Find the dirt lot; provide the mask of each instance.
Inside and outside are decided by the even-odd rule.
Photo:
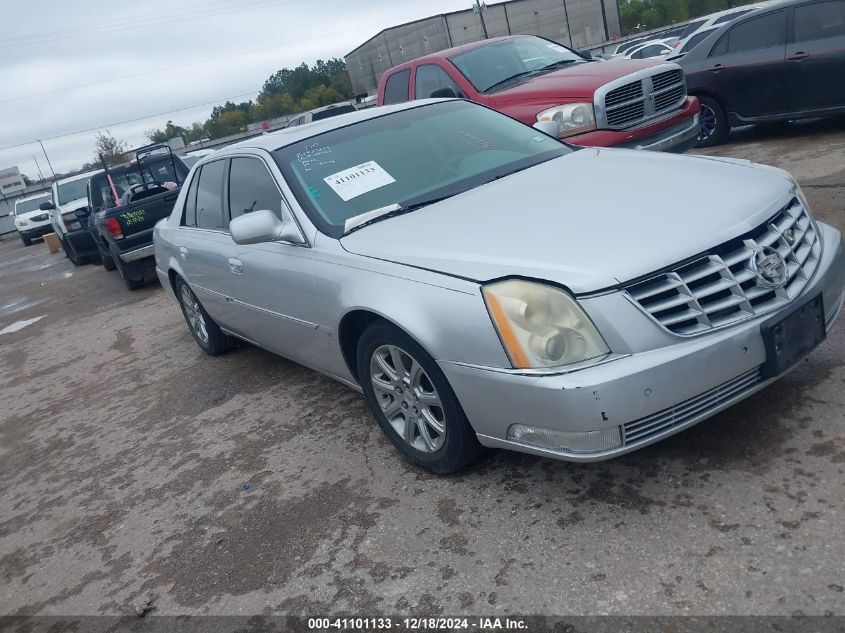
[[[0,245],[0,330],[19,320],[43,318],[0,339],[0,614],[119,614],[150,598],[158,614],[377,613],[738,614],[844,613],[845,490],[845,326],[839,322],[824,345],[782,381],[706,423],[645,450],[610,462],[583,466],[497,451],[460,476],[434,477],[406,464],[384,439],[356,393],[295,364],[246,345],[218,359],[203,356],[174,305],[157,285],[129,294],[114,274],[95,266],[75,267],[40,244],[28,248],[11,240]],[[802,183],[819,218],[845,230],[845,121],[737,132],[731,143],[708,153],[750,158],[790,169]],[[704,181],[694,195],[709,195]]]

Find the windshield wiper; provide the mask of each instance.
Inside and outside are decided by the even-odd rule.
[[[487,88],[482,92],[488,93],[495,88],[519,78],[529,75],[533,74],[537,71],[532,70],[530,71],[524,71],[508,77],[500,81],[495,83]]]
[[[354,231],[379,221],[414,211],[422,207],[427,206],[454,196],[457,193],[450,193],[450,194],[424,199],[411,204],[403,205],[396,203],[372,210],[348,219],[345,223],[343,237]]]

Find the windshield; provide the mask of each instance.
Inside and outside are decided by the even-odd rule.
[[[396,204],[405,207],[469,190],[493,179],[571,152],[568,146],[504,115],[464,101],[450,101],[412,108],[336,129],[276,150],[273,154],[296,198],[321,231],[336,238],[342,236],[346,221],[369,211]]]
[[[499,41],[450,57],[451,61],[479,92],[485,92],[494,87],[504,87],[503,82],[547,68],[551,69],[557,66],[587,61],[576,53],[556,43],[538,37],[528,36]]]
[[[48,193],[43,196],[17,202],[16,201],[14,211],[15,215],[25,214],[32,211],[39,210],[39,205],[43,203],[51,200],[51,196]]]
[[[119,199],[122,198],[134,185],[171,182],[176,183],[177,181],[172,162],[168,159],[154,162],[144,162],[144,180],[139,172],[137,165],[114,168],[109,171]],[[107,176],[104,172],[91,177],[91,205],[94,211],[114,207],[115,203]],[[180,173],[180,182],[184,177],[185,173]]]
[[[88,178],[83,178],[76,180],[58,184],[58,201],[60,206],[76,200],[87,197],[87,190]]]

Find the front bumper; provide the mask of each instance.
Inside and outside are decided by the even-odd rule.
[[[53,228],[48,220],[47,222],[39,226],[25,228],[16,226],[16,228],[22,236],[28,239],[35,239],[47,234],[53,232]]]
[[[768,385],[777,378],[763,379],[760,373],[766,354],[760,329],[761,323],[779,314],[770,312],[727,328],[699,336],[686,338],[670,336],[669,344],[643,351],[634,352],[581,370],[555,375],[528,375],[524,372],[474,366],[452,362],[440,363],[481,443],[487,446],[509,449],[571,461],[596,461],[617,456],[648,445],[700,422]],[[845,298],[845,252],[840,233],[831,227],[818,223],[823,248],[821,259],[813,277],[799,297],[780,311],[788,311],[792,306],[822,292],[828,331],[839,313]],[[559,431],[581,432],[620,427],[622,446],[604,452],[580,453],[556,451],[513,442],[507,439],[508,428],[515,423]]]
[[[566,142],[581,146],[618,147],[682,153],[696,144],[700,128],[699,118],[700,106],[697,97],[688,97],[681,109],[671,116],[638,128],[627,130],[598,130],[564,139]]]

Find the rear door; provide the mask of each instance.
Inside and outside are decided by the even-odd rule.
[[[800,112],[845,106],[845,0],[823,0],[794,6],[791,10],[791,19],[789,39],[786,50],[786,72],[788,92],[791,102],[790,110]]]
[[[786,10],[782,9],[744,20],[730,28],[719,40],[712,50],[705,66],[705,71],[711,75],[711,84],[729,111],[746,118],[750,118],[785,112],[788,108],[786,89],[785,53],[786,31]]]
[[[187,196],[180,229],[178,254],[182,270],[189,284],[214,320],[226,327],[236,318],[226,292],[231,274],[228,259],[235,256],[235,245],[228,233],[224,205],[224,181],[228,160],[220,159],[202,165],[193,176]]]

